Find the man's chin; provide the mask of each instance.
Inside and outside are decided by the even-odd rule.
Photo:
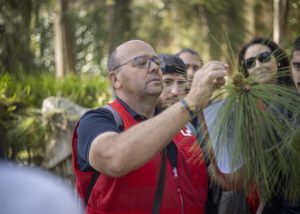
[[[156,87],[158,88],[152,88],[147,91],[147,94],[154,96],[160,97],[159,96],[161,95],[162,91],[163,91],[161,87]]]

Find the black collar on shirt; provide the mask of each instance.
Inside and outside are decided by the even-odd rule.
[[[115,98],[126,108],[126,109],[130,114],[133,117],[138,120],[147,120],[148,118],[135,112],[132,108],[120,98],[118,97]],[[154,115],[156,115],[160,113],[162,111],[157,107],[155,107],[155,110]]]

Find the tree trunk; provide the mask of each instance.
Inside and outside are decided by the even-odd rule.
[[[279,45],[281,45],[282,41],[282,37],[284,29],[283,29],[285,24],[287,8],[287,1],[285,0],[274,0],[273,4],[274,10],[273,35],[273,41],[277,43]]]
[[[56,73],[56,77],[58,78],[62,78],[68,73],[75,73],[75,69],[73,51],[73,39],[69,26],[69,22],[67,14],[68,8],[68,0],[57,0],[57,13],[55,19],[54,27],[55,37],[55,57]]]
[[[254,37],[255,33],[255,12],[254,8],[255,6],[255,2],[252,0],[246,0],[245,5],[245,16],[247,24],[246,25],[247,30],[246,39],[245,37],[246,41],[252,40],[251,39]]]
[[[0,159],[6,158],[5,157],[5,147],[4,149],[5,145],[4,147],[4,141],[1,139],[4,139],[4,133],[3,135],[0,131],[0,138],[1,136],[0,145]]]
[[[32,4],[32,0],[26,0],[22,1],[10,0],[12,1],[3,2],[2,8],[0,9],[1,17],[3,23],[0,35],[0,39],[3,40],[3,52],[1,69],[10,72],[15,73],[19,71],[28,72],[33,68],[33,55],[31,51],[31,41],[30,37],[31,33],[31,20]]]
[[[22,1],[22,7],[21,11],[23,19],[20,26],[21,35],[23,36],[17,38],[21,39],[20,40],[20,46],[22,47],[22,51],[20,57],[21,61],[23,65],[23,70],[28,73],[30,69],[34,67],[33,64],[33,55],[31,52],[31,47],[30,49],[31,43],[31,27],[32,1],[30,0],[26,0]],[[16,29],[17,33],[18,29]]]
[[[131,20],[130,13],[131,15],[130,8],[131,0],[115,0],[114,4],[110,9],[110,33],[109,31],[110,45],[109,50],[110,52],[118,45],[123,42],[127,41],[130,37],[129,33],[131,28]]]
[[[32,158],[30,145],[26,145],[26,149],[28,156],[27,160],[30,165],[32,162]]]

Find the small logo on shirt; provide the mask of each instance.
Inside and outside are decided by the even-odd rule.
[[[181,132],[183,136],[192,136],[192,131],[187,127],[185,127],[185,129],[179,131]]]

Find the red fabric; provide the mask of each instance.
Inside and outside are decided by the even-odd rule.
[[[149,161],[142,167],[122,177],[118,178],[110,177],[104,174],[100,175],[93,189],[87,206],[86,213],[99,213],[104,214],[108,213],[121,214],[142,214],[151,213],[153,204],[156,186],[159,174],[161,154],[158,154]],[[200,164],[198,156],[193,155],[190,150],[195,138],[190,135],[189,131],[186,127],[184,130],[179,131],[173,140],[178,148],[178,165],[177,163],[179,182],[179,186],[182,192],[184,208],[185,213],[204,214],[208,188],[208,181],[204,160]],[[161,209],[161,214],[181,213],[181,205],[177,187],[170,162],[168,160],[166,168],[166,176],[164,194]],[[73,160],[76,177],[76,186],[78,191],[82,198],[84,198],[92,173],[79,171],[77,167],[76,152],[77,137],[75,130],[73,138]],[[120,102],[114,101],[111,105],[119,114],[123,121],[124,126],[124,130],[129,128],[138,123],[127,111]]]
[[[93,174],[93,172],[82,172],[78,169],[77,156],[77,142],[78,138],[77,133],[77,128],[79,124],[79,122],[73,132],[72,145],[72,157],[73,169],[75,173],[76,179],[76,188],[79,195],[84,202],[85,195],[90,181]]]
[[[247,203],[250,209],[251,214],[256,214],[257,211],[260,203],[260,199],[259,194],[254,183],[253,182],[249,184],[249,189],[248,194],[246,198]]]

